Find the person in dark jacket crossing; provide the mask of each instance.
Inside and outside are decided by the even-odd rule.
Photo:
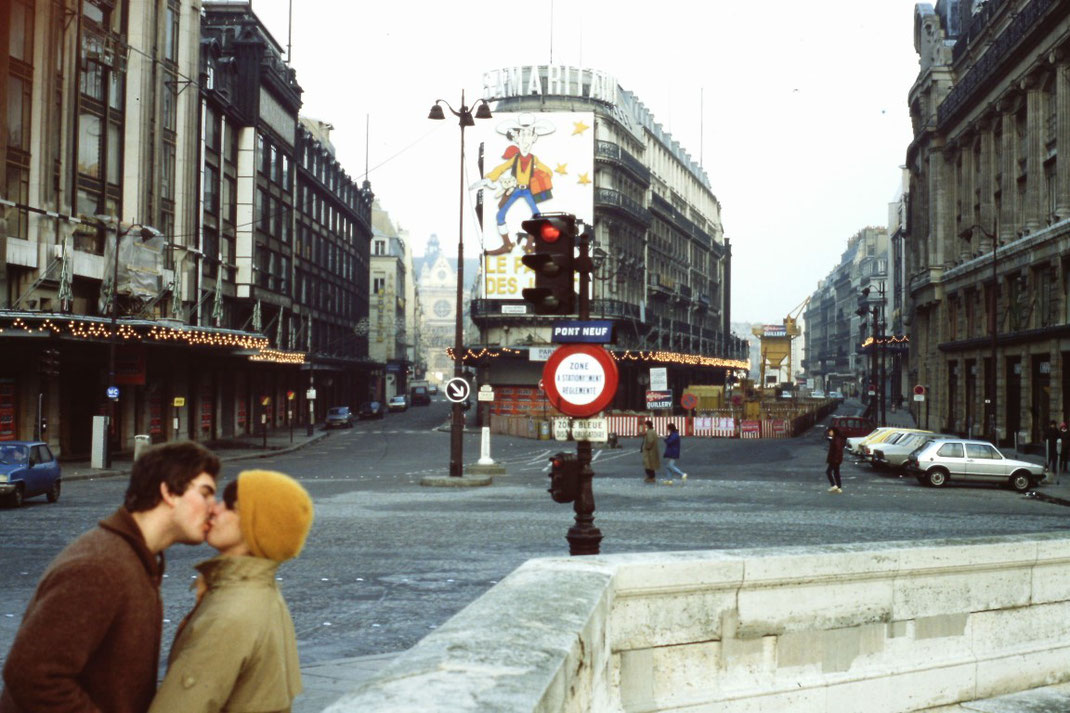
[[[830,483],[828,492],[838,494],[843,492],[841,480],[840,469],[843,458],[843,452],[846,440],[838,428],[834,427],[827,429],[826,438],[830,441],[826,461],[827,465],[826,475]]]
[[[680,457],[681,453],[681,437],[675,424],[671,423],[667,426],[669,432],[666,438],[664,439],[666,444],[664,454],[666,476],[676,473],[680,477],[682,481],[686,481],[688,477],[687,473],[678,468],[675,463]]]

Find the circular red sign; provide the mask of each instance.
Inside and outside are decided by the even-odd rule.
[[[562,345],[555,350],[544,366],[542,381],[549,401],[556,408],[566,415],[579,418],[590,417],[604,410],[612,401],[618,387],[618,372],[615,360],[605,349],[598,345],[584,344]]]
[[[913,389],[913,393],[917,395],[925,395],[925,387],[922,385],[916,385]]]
[[[694,393],[686,392],[681,396],[681,405],[684,409],[689,410],[693,409],[697,406],[698,398]]]

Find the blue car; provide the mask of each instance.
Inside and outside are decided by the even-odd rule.
[[[60,496],[61,482],[61,468],[46,443],[36,441],[0,441],[0,495],[9,507],[19,507],[25,498],[33,497],[44,494],[50,503],[56,502]]]

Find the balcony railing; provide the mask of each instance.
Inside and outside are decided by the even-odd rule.
[[[596,159],[605,159],[617,163],[627,170],[645,186],[650,184],[650,170],[638,159],[617,144],[609,141],[597,140],[595,147]]]
[[[704,246],[708,248],[714,248],[719,257],[721,252],[720,246],[714,243],[712,236],[700,228],[667,200],[656,193],[652,193],[651,204],[651,210],[660,213],[671,221],[684,233],[694,238]]]
[[[1040,28],[1041,21],[1049,10],[1056,4],[1056,0],[1032,0],[1011,22],[1009,26],[985,49],[983,54],[952,89],[937,109],[938,125],[943,127],[966,105],[971,97],[1004,69],[1005,65],[1014,59],[1015,51],[1034,30]],[[953,57],[957,59],[965,52],[971,40],[990,18],[982,11],[981,17],[975,18],[965,34],[960,37],[953,50]]]
[[[620,192],[613,189],[597,188],[594,196],[596,206],[616,208],[646,228],[651,224],[652,218],[649,211],[638,202]]]

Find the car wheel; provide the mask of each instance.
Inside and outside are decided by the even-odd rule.
[[[942,487],[947,481],[949,473],[941,468],[936,468],[927,473],[927,482],[930,487]]]
[[[49,503],[54,503],[59,500],[61,489],[61,481],[57,480],[47,492],[46,494],[46,498]]]
[[[1031,487],[1032,481],[1028,473],[1020,472],[1012,474],[1008,483],[1010,487],[1017,492],[1025,492]]]
[[[7,505],[11,508],[20,508],[24,500],[24,495],[22,486],[21,485],[16,488],[16,490],[7,497]]]

